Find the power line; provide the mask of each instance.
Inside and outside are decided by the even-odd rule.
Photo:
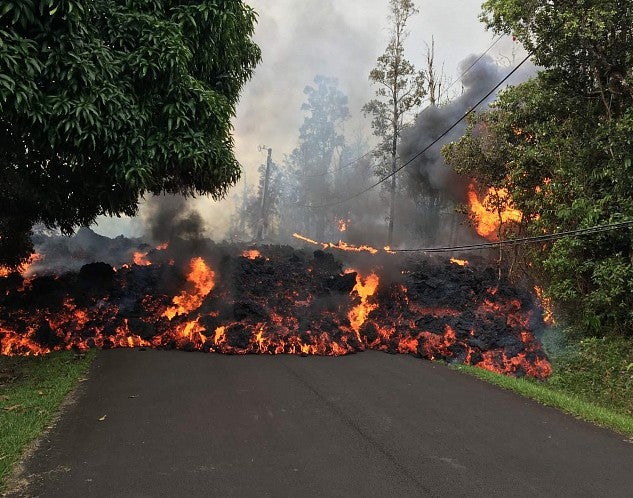
[[[464,120],[470,115],[496,91],[501,86],[518,71],[518,69],[530,59],[531,54],[528,54],[525,58],[496,85],[482,98],[438,137],[427,146],[399,167],[367,188],[345,199],[326,204],[311,206],[303,206],[313,209],[318,209],[336,206],[350,201],[362,195],[380,185],[395,175],[425,153],[444,138]]]
[[[511,239],[495,242],[491,242],[459,246],[435,247],[411,249],[390,249],[389,252],[400,253],[424,252],[430,253],[462,252],[509,246],[522,245],[536,243],[545,242],[567,238],[601,233],[629,227],[633,227],[633,220],[626,221],[609,224],[601,225],[583,229],[578,229],[530,237]]]
[[[389,142],[392,138],[388,138],[387,140],[360,156],[352,160],[330,172],[330,171],[314,175],[300,175],[305,178],[318,178],[332,174],[335,174],[348,168],[356,164],[362,160],[376,152],[384,144]],[[502,34],[494,40],[492,44],[465,69],[457,79],[456,79],[446,88],[445,92],[448,92],[457,82],[462,80],[497,44],[506,35]],[[414,123],[416,118],[404,125],[405,127]],[[422,103],[428,102],[431,99],[427,98],[422,101]]]

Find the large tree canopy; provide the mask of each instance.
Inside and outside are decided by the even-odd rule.
[[[0,3],[0,264],[16,264],[28,249],[30,228],[37,222],[69,232],[78,225],[89,224],[100,214],[135,214],[139,195],[161,192],[209,195],[219,199],[239,177],[240,169],[232,151],[231,121],[240,92],[260,58],[260,50],[251,39],[257,14],[240,0],[9,0]]]
[[[484,5],[483,19],[493,30],[514,33],[545,68],[535,79],[506,91],[488,112],[481,113],[472,120],[468,133],[460,141],[446,147],[444,151],[449,163],[462,172],[477,178],[483,186],[507,187],[518,208],[523,211],[525,228],[534,235],[633,219],[633,91],[633,0],[592,0],[557,2],[545,0],[489,0]],[[633,239],[630,229],[605,234],[564,240],[530,249],[528,270],[544,281],[569,329],[582,333],[602,334],[612,332],[633,335]]]

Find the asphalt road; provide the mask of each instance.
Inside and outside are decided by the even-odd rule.
[[[61,420],[26,465],[25,475],[29,485],[21,495],[53,497],[150,496],[363,496],[633,496],[633,444],[618,436],[441,366],[411,357],[369,352],[347,357],[227,356],[177,352],[120,350],[100,352],[79,392],[77,402],[66,410]]]

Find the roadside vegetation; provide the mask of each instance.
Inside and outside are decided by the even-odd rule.
[[[543,338],[555,371],[550,378],[545,381],[523,378],[514,378],[501,375],[474,367],[460,366],[457,369],[499,386],[516,392],[546,405],[559,409],[576,417],[613,430],[633,438],[633,344],[626,339],[619,337],[586,338],[576,341],[563,344],[559,339],[552,339],[559,336],[555,328]]]
[[[6,486],[8,477],[13,466],[23,453],[25,447],[35,440],[54,419],[61,403],[69,392],[73,389],[84,375],[94,356],[94,351],[79,359],[73,352],[59,352],[41,357],[12,357],[0,356],[0,493]]]

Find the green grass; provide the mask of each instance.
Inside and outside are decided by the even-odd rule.
[[[63,399],[76,385],[79,379],[85,374],[95,352],[90,352],[82,359],[76,359],[73,352],[60,352],[41,357],[10,357],[0,356],[0,492],[5,488],[7,479],[15,463],[21,456],[26,446],[38,437],[54,418]]]
[[[545,381],[509,377],[474,367],[459,365],[456,369],[501,387],[518,393],[545,405],[553,407],[577,417],[633,438],[633,341],[621,338],[588,338],[577,342],[568,344],[564,347],[550,348],[550,356],[554,369],[553,375]],[[548,342],[546,337],[544,342],[547,349]]]

